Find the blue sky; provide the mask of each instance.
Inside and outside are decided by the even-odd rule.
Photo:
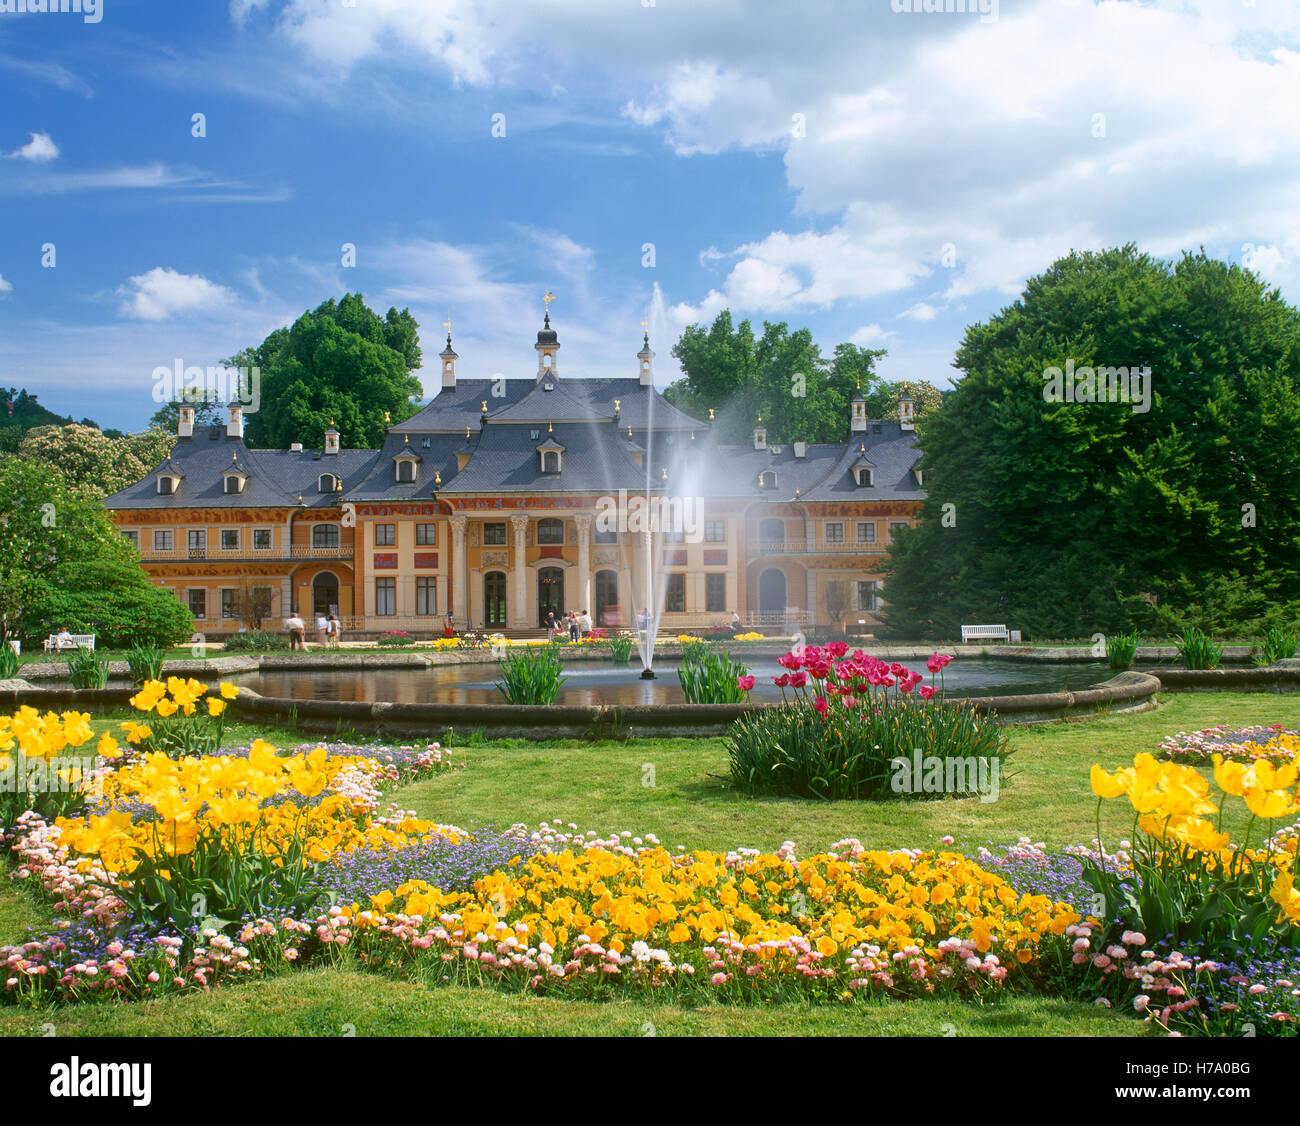
[[[1295,300],[1300,272],[1300,6],[1279,0],[1125,3],[1078,0],[1002,0],[993,13],[895,11],[901,0],[424,0],[103,0],[99,23],[73,13],[9,12],[20,0],[0,2],[0,384],[26,386],[54,411],[137,429],[153,411],[151,372],[162,364],[214,364],[328,297],[360,289],[374,308],[411,306],[431,357],[451,316],[462,375],[530,375],[543,291],[553,290],[561,375],[634,374],[642,319],[652,320],[661,385],[677,375],[669,350],[683,326],[730,307],[736,315],[809,326],[826,354],[842,339],[889,349],[882,373],[946,383],[964,326],[992,315],[1060,253],[1133,241],[1159,256],[1196,248],[1251,265]],[[342,266],[342,244],[356,245],[356,268]],[[193,114],[206,115],[206,137],[192,136]],[[41,265],[46,243],[55,244],[56,266]]]

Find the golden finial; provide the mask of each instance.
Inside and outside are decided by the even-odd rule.
[[[548,290],[544,295],[544,302],[547,314],[549,314],[549,304],[555,299],[555,295]]]
[[[482,414],[487,414],[487,400],[481,401],[482,410]]]
[[[621,409],[621,400],[617,398],[614,400],[615,410],[617,414]]]
[[[341,493],[342,491],[342,483],[341,478],[336,478],[336,490],[334,491]]]
[[[553,432],[553,427],[552,423],[548,422],[548,434]]]
[[[763,420],[761,415],[760,413],[757,417],[757,422],[760,426],[761,425]]]
[[[715,412],[714,408],[709,408],[709,420],[712,422],[715,418]]]
[[[667,481],[667,473],[666,468],[661,468],[661,480]]]
[[[303,496],[300,492],[298,495],[298,502],[300,505],[304,503],[303,500]]]
[[[633,436],[632,426],[629,423],[627,430],[627,436],[631,439]]]
[[[404,445],[409,445],[409,434],[404,434]]]
[[[450,319],[443,322],[443,326],[447,329],[449,336],[451,331],[451,323]]]
[[[693,442],[695,439],[695,434],[693,430],[690,434],[690,440]]]
[[[439,486],[442,484],[441,480],[440,471],[435,470],[435,478],[434,482],[435,486]]]
[[[469,441],[471,434],[471,429],[467,424],[466,431],[466,440]]]
[[[232,451],[232,463],[237,463],[237,452]]]

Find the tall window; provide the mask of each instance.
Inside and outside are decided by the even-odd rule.
[[[436,524],[428,523],[416,524],[416,542],[417,546],[436,546],[437,540],[436,534],[437,528]]]
[[[667,577],[665,604],[665,610],[669,612],[686,612],[686,575],[682,573],[670,573]]]
[[[857,611],[870,612],[878,609],[877,593],[880,588],[880,582],[875,580],[862,580],[857,582]]]
[[[542,545],[562,545],[564,541],[564,528],[563,521],[559,519],[549,518],[537,521],[537,544]]]
[[[375,546],[395,546],[395,524],[387,523],[375,525]]]
[[[206,616],[206,591],[202,589],[192,589],[187,592],[189,609],[194,619],[203,620]]]
[[[720,612],[726,610],[726,575],[722,573],[708,573],[706,577],[706,611],[711,612]]]
[[[222,550],[238,550],[239,546],[239,531],[236,529],[222,529],[220,535],[220,544]]]
[[[121,534],[123,539],[138,549],[139,545],[139,535],[138,531],[123,531]]]
[[[726,526],[725,521],[716,520],[718,521],[705,521],[705,535],[704,533],[705,542],[716,543],[726,542]]]
[[[376,579],[375,597],[376,614],[382,616],[391,616],[396,614],[396,578],[389,577]]]
[[[412,483],[415,479],[415,462],[406,460],[397,463],[397,469],[396,480],[400,483]]]
[[[155,552],[170,552],[174,550],[174,532],[171,530],[155,530],[153,534],[153,548]]]
[[[221,605],[221,617],[226,620],[239,618],[239,604],[238,591],[233,589],[224,589],[220,591]]]
[[[436,579],[432,577],[416,577],[416,614],[431,616],[437,614]]]
[[[198,553],[202,553],[206,551],[206,530],[202,529],[192,529],[187,532],[187,546],[188,550],[191,554]]]
[[[491,546],[504,546],[506,542],[506,523],[485,523],[483,527],[483,544]]]
[[[837,522],[831,523],[829,522],[824,525],[825,542],[832,544],[842,544],[844,541],[844,526],[842,522]]]
[[[317,549],[337,549],[339,545],[339,529],[337,525],[322,524],[313,526],[312,533],[312,548]]]
[[[599,526],[595,529],[593,538],[595,544],[616,544],[618,541],[618,535],[617,528],[607,530],[603,530]]]
[[[270,529],[254,529],[252,533],[252,546],[255,551],[267,551],[271,550],[272,544],[272,533]]]
[[[158,493],[161,495],[170,495],[174,494],[174,487],[175,479],[171,477],[166,476],[158,478]]]
[[[909,524],[905,521],[889,521],[889,532],[891,541],[895,538],[900,530],[908,528]]]
[[[876,525],[874,521],[857,522],[857,541],[862,544],[873,543],[876,541]]]

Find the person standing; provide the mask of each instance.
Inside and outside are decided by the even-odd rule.
[[[316,613],[315,624],[318,644],[323,649],[327,647],[329,630],[328,621],[323,610]]]
[[[285,625],[290,635],[291,651],[300,650],[305,650],[305,621],[292,610],[290,617],[286,619]]]
[[[451,613],[448,613],[444,628],[444,638],[450,639],[455,637],[454,619]]]
[[[546,624],[548,631],[548,641],[554,640],[555,636],[560,632],[560,627],[555,617],[554,611],[548,611]]]
[[[337,614],[331,610],[327,623],[329,647],[338,650],[340,647],[341,629],[341,622]]]
[[[572,643],[578,641],[579,628],[577,618],[575,612],[571,610],[567,614],[569,638]]]
[[[739,630],[741,626],[741,621],[737,612],[734,609],[731,613],[731,625],[733,630]]]
[[[580,638],[585,638],[593,630],[593,621],[587,609],[583,609],[579,618],[579,630]]]

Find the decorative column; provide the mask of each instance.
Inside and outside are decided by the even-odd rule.
[[[594,615],[594,608],[592,604],[591,571],[591,533],[593,518],[591,514],[578,514],[574,518],[578,536],[578,586],[580,609],[586,609]]]
[[[452,534],[452,610],[457,630],[469,629],[469,621],[467,547],[467,534],[468,516],[457,514],[449,518]]]
[[[513,567],[512,572],[514,590],[511,600],[509,618],[512,628],[521,629],[529,629],[529,621],[527,611],[527,567],[526,563],[527,533],[530,518],[525,514],[517,514],[509,517],[514,536]]]

